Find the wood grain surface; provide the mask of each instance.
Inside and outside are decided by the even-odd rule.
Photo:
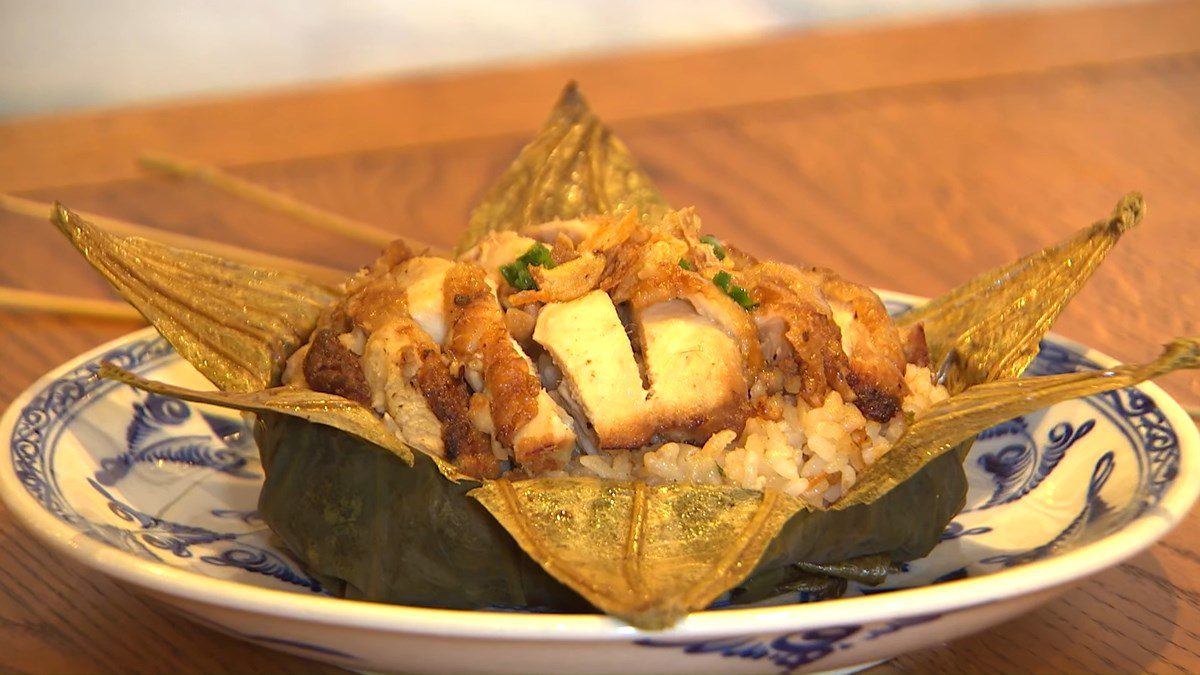
[[[462,228],[468,210],[540,122],[564,81],[575,76],[675,205],[695,205],[708,229],[765,256],[832,267],[871,285],[927,295],[940,293],[977,271],[1012,259],[1104,216],[1125,191],[1144,192],[1149,212],[1142,227],[1128,236],[1058,324],[1057,331],[1123,359],[1145,359],[1170,337],[1200,331],[1200,3],[1186,1],[993,16],[934,24],[805,34],[687,53],[651,54],[427,79],[371,83],[179,106],[10,122],[0,126],[0,190],[350,270],[373,254],[369,247],[315,231],[194,185],[139,178],[131,165],[139,150],[154,149],[224,164],[240,176],[400,233],[446,246]],[[1079,585],[1037,611],[975,636],[897,658],[871,673],[979,672],[1200,672],[1200,515],[1195,514],[1152,550]],[[337,669],[253,647],[192,624],[103,578],[58,558],[29,537],[0,506],[0,673],[334,673]],[[0,406],[53,366],[132,327],[128,324],[31,314],[0,314]],[[111,298],[111,291],[46,223],[0,215],[0,285]],[[1200,378],[1179,374],[1161,382],[1187,405],[1200,406]]]

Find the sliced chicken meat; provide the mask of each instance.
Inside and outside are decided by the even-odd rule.
[[[811,405],[819,405],[829,391],[837,391],[857,406],[869,420],[888,421],[899,411],[902,398],[906,391],[903,377],[905,358],[899,333],[879,298],[868,288],[848,282],[828,270],[795,268],[777,263],[769,262],[755,265],[742,274],[760,303],[756,319],[765,349],[784,376],[786,389],[799,394]],[[786,340],[788,349],[780,346],[780,335]]]
[[[465,384],[451,375],[436,338],[446,334],[442,290],[445,274],[454,264],[441,259],[422,257],[406,260],[362,285],[344,301],[346,317],[366,339],[362,347],[362,369],[373,396],[372,405],[376,410],[387,413],[397,427],[399,435],[410,444],[453,462],[466,473],[480,477],[499,476],[500,467],[486,436],[472,427],[467,408],[469,393]]]
[[[436,345],[411,322],[396,320],[371,333],[365,344],[362,358],[363,370],[373,395],[371,404],[378,411],[387,413],[395,424],[398,434],[406,443],[433,455],[446,458],[447,454],[443,437],[443,425],[429,405],[416,379],[425,359],[437,358]]]
[[[443,286],[446,272],[453,266],[453,262],[442,258],[426,257],[417,257],[409,260],[398,266],[392,274],[397,284],[405,288],[408,313],[412,320],[438,344],[444,344],[447,330],[445,318]]]
[[[512,448],[515,461],[531,474],[563,468],[568,460],[575,443],[575,436],[567,414],[541,387],[532,363],[508,333],[500,305],[483,269],[471,263],[458,263],[446,275],[444,298],[449,329],[447,349],[465,370],[464,374],[474,390],[486,393],[497,439],[502,445]]]
[[[692,304],[684,300],[670,300],[635,310],[634,318],[638,328],[644,363],[650,385],[650,403],[661,434],[670,439],[701,443],[714,433],[727,429],[740,433],[749,414],[748,385],[743,358],[738,343],[710,319],[698,313]]]
[[[550,354],[564,378],[559,390],[567,400],[575,402],[596,433],[599,448],[636,448],[649,443],[655,431],[655,420],[648,403],[639,368],[628,337],[610,297],[602,291],[594,291],[574,301],[548,304],[540,311],[533,337]]]
[[[661,264],[641,274],[639,282],[632,290],[630,303],[634,310],[640,310],[666,301],[680,299],[687,300],[697,312],[709,320],[734,340],[740,354],[739,366],[745,370],[745,380],[752,381],[759,376],[763,364],[761,346],[759,342],[755,322],[751,315],[709,280],[696,273],[686,271],[673,262],[668,264]]]

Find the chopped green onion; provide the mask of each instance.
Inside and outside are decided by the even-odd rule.
[[[724,260],[726,257],[726,249],[716,237],[712,235],[707,235],[700,237],[700,241],[709,245],[713,248],[714,253],[718,260]]]
[[[693,272],[696,271],[694,267],[690,262],[685,259],[681,258],[678,263],[681,268],[685,270]]]
[[[722,271],[713,276],[712,282],[717,286],[727,295],[742,307],[748,311],[753,309],[758,305],[753,300],[745,288],[732,284],[732,277],[727,271]]]
[[[536,283],[529,271],[527,266],[521,263],[516,262],[507,264],[501,266],[500,270],[503,276],[510,286],[518,290],[535,290],[537,287]]]
[[[501,273],[510,286],[517,290],[535,290],[539,287],[529,271],[529,266],[539,266],[549,269],[553,268],[557,265],[552,258],[550,250],[542,244],[538,243],[532,246],[512,263],[502,265],[500,269]]]
[[[551,250],[542,244],[538,243],[530,247],[530,249],[516,259],[528,266],[541,266],[547,269],[555,268],[556,264],[551,255]]]
[[[753,309],[758,305],[752,299],[746,289],[738,286],[733,286],[728,292],[729,296],[742,307],[748,311]]]

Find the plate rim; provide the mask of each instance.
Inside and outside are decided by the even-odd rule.
[[[85,567],[95,569],[120,582],[154,593],[225,609],[348,628],[450,637],[595,642],[623,642],[642,637],[685,639],[731,635],[790,632],[830,626],[862,625],[930,614],[930,609],[944,614],[1002,600],[1059,588],[1111,567],[1149,548],[1183,520],[1200,496],[1200,431],[1178,402],[1158,385],[1148,382],[1135,387],[1151,397],[1177,433],[1180,454],[1178,475],[1157,504],[1137,516],[1119,531],[1063,554],[983,576],[874,595],[777,606],[694,612],[666,631],[640,631],[617,619],[599,614],[529,614],[493,611],[427,608],[306,595],[221,579],[143,559],[82,534],[51,515],[24,489],[9,460],[0,462],[0,496],[24,531]],[[9,440],[20,412],[45,386],[68,372],[123,344],[158,335],[152,326],[122,335],[73,357],[41,376],[16,395],[0,419],[0,435]],[[1087,346],[1051,333],[1046,337],[1106,367],[1119,363],[1115,359]],[[883,298],[915,304],[926,300],[918,296],[880,289]]]

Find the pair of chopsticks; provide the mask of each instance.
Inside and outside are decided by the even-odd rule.
[[[378,227],[324,210],[232,175],[216,167],[198,162],[160,155],[145,155],[138,164],[148,172],[173,178],[194,180],[253,204],[290,217],[304,224],[338,234],[380,248],[401,237]],[[205,239],[162,230],[86,212],[78,212],[81,217],[118,236],[134,236],[152,239],[168,245],[200,251],[245,264],[295,272],[321,282],[337,284],[345,280],[348,273],[341,270]],[[36,311],[108,319],[142,321],[141,315],[127,304],[115,301],[86,299],[28,290],[0,287],[0,309],[14,311]],[[0,211],[42,219],[49,218],[54,205],[13,196],[0,194]],[[406,240],[416,250],[433,248],[420,242]]]

